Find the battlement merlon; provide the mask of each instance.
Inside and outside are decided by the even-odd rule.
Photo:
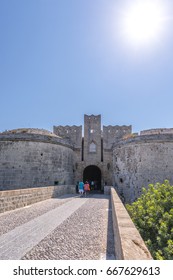
[[[63,138],[68,138],[72,144],[76,148],[81,148],[82,138],[82,126],[78,126],[74,125],[75,126],[71,126],[65,125],[67,126],[53,126],[53,133]]]
[[[101,134],[101,115],[86,115],[85,113],[84,118],[84,137],[86,138],[88,135],[88,130],[93,130],[93,132],[95,131],[99,132],[100,136]]]

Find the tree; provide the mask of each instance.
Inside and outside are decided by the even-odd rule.
[[[143,188],[141,197],[136,201],[131,204],[132,205],[127,204],[126,207],[133,221],[140,233],[154,259],[161,260],[173,260],[173,186],[171,186],[168,180],[165,180],[163,184],[157,182],[155,185],[151,184],[148,187],[148,189]]]

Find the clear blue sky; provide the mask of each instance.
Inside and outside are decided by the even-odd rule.
[[[144,129],[163,127],[173,127],[173,2],[166,0],[162,1],[168,8],[166,12],[166,19],[163,23],[163,29],[156,42],[151,42],[146,46],[132,46],[122,33],[121,18],[130,0],[0,0],[0,131],[17,128],[28,127],[42,128],[52,130],[53,125],[83,125],[83,114],[101,114],[103,125],[127,125],[132,124],[134,133]]]

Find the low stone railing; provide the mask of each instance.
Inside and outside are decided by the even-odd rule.
[[[134,224],[131,219],[127,211],[116,192],[114,188],[112,186],[111,191],[112,214],[113,220],[114,240],[116,256],[116,259],[121,260],[150,260],[153,258],[152,257],[143,240]]]
[[[51,198],[59,197],[60,196],[66,194],[74,194],[75,192],[75,186],[73,185],[61,185],[59,186],[51,186],[35,188],[20,189],[14,190],[0,191],[0,213],[22,207],[41,201]]]

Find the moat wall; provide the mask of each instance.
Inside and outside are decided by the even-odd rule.
[[[60,138],[48,135],[34,134],[17,134],[0,134],[0,190],[8,190],[24,188],[40,187],[54,185],[54,184],[59,185],[73,184],[73,151],[72,146],[65,142]]]
[[[113,170],[115,185],[120,195],[125,198],[125,202],[132,202],[141,195],[142,187],[147,187],[151,183],[162,182],[166,179],[168,179],[172,185],[173,183],[173,134],[162,134],[158,135],[148,135],[135,137],[127,140],[120,141],[113,149]]]

